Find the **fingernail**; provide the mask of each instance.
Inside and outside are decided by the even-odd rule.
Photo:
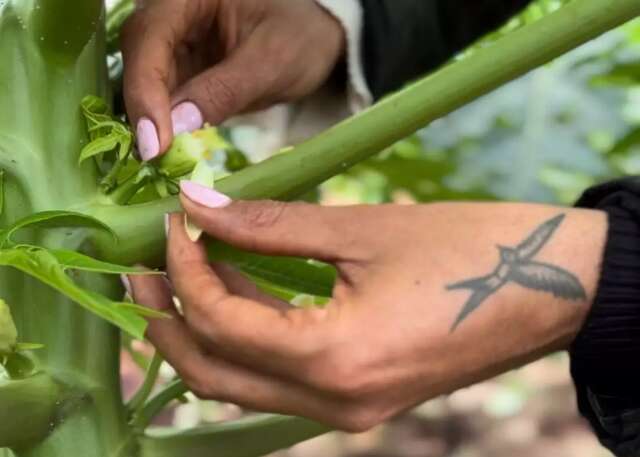
[[[165,214],[164,216],[165,232],[166,237],[168,238],[169,234],[170,226],[170,216],[169,214]]]
[[[137,127],[137,139],[140,155],[143,161],[149,161],[158,156],[160,148],[157,130],[155,125],[149,118],[143,118],[139,120]]]
[[[127,292],[131,297],[133,296],[132,291],[132,289],[130,281],[127,275],[122,274],[120,277],[121,281]]]
[[[210,208],[220,208],[228,206],[233,201],[228,196],[194,182],[185,180],[180,183],[181,192],[191,200],[197,203]]]
[[[198,107],[193,102],[183,102],[172,109],[171,116],[174,136],[184,132],[190,132],[199,129],[203,124],[203,117]]]

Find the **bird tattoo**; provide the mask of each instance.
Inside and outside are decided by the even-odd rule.
[[[497,246],[500,253],[500,262],[493,272],[486,276],[467,280],[447,286],[447,290],[468,290],[472,291],[471,295],[458,316],[451,329],[451,333],[474,311],[489,297],[507,283],[513,282],[527,288],[550,293],[557,297],[569,300],[586,300],[586,291],[576,276],[565,270],[550,264],[534,261],[533,257],[544,247],[564,220],[565,215],[561,214],[543,223],[525,240],[515,248],[501,246]]]

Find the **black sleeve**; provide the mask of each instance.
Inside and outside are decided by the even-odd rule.
[[[528,4],[531,0],[361,0],[364,12],[364,26],[362,56],[367,82],[376,100],[387,93],[399,88],[405,83],[439,66],[461,50],[483,35],[496,28],[519,10]]]
[[[572,374],[576,386],[579,410],[589,421],[603,444],[619,457],[640,457],[640,178],[636,177],[612,182],[588,190],[578,203],[579,207],[600,209],[608,214],[609,222],[608,235],[601,272],[601,279],[592,309],[585,325],[570,349]]]

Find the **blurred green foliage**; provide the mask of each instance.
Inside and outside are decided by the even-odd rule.
[[[584,189],[596,183],[623,175],[640,174],[640,41],[640,21],[637,20],[604,36],[455,112],[354,169],[347,175],[332,180],[323,189],[330,195],[342,195],[348,202],[359,201],[374,203],[394,201],[406,193],[419,202],[445,200],[488,199],[515,200],[570,204],[576,200]],[[495,37],[551,11],[559,6],[559,1],[536,2],[525,13],[475,46],[488,46]]]

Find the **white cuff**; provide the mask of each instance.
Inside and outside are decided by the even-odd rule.
[[[347,45],[348,96],[350,109],[354,112],[358,112],[370,106],[373,102],[373,98],[366,81],[361,54],[363,19],[364,14],[359,0],[316,0],[317,3],[323,7],[339,21],[345,30]]]

